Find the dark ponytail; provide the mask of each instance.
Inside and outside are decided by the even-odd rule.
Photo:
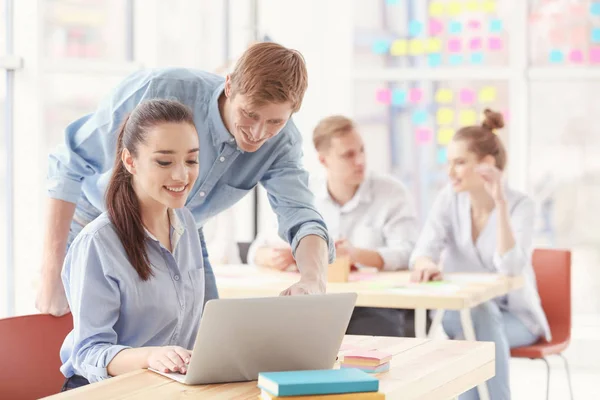
[[[173,122],[194,124],[192,112],[188,107],[176,101],[168,100],[151,100],[139,104],[130,115],[126,117],[120,128],[117,140],[116,155],[112,174],[105,197],[108,215],[125,250],[129,260],[141,279],[147,281],[153,274],[146,249],[146,233],[142,221],[139,201],[133,187],[132,176],[126,168],[121,159],[122,151],[127,148],[133,158],[137,156],[138,144],[144,143],[148,129],[159,124]]]

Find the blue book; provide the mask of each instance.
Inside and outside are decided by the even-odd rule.
[[[273,372],[260,373],[258,379],[258,387],[276,396],[287,396],[348,393],[367,392],[376,392],[379,388],[379,380],[376,378],[358,369],[352,368],[345,369],[313,370],[295,371]]]

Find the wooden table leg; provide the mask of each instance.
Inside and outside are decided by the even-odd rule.
[[[446,311],[442,309],[438,309],[437,311],[436,309],[433,319],[432,324],[429,331],[427,335],[427,337],[431,337],[440,329],[443,318],[445,312]]]
[[[415,308],[415,334],[416,338],[426,338],[427,336],[426,327],[427,309],[421,308]]]
[[[462,329],[466,340],[471,341],[476,341],[476,337],[472,320],[470,312],[471,310],[467,308],[460,311]],[[489,400],[489,394],[487,386],[485,382],[478,386],[478,390],[479,396],[481,400]]]

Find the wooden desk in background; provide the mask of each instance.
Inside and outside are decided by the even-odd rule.
[[[463,331],[467,340],[472,341],[476,340],[470,309],[485,302],[522,287],[523,277],[508,277],[497,274],[486,274],[462,273],[444,274],[444,283],[413,284],[409,282],[410,274],[407,270],[396,272],[354,272],[350,274],[350,281],[345,283],[327,283],[327,293],[357,292],[358,296],[356,306],[377,307],[415,310],[415,330],[417,338],[426,338],[426,313],[428,309],[438,310],[435,314],[429,334],[436,332],[440,327],[445,310],[455,310],[460,312]],[[250,265],[217,265],[213,268],[221,298],[242,298],[275,296],[299,279],[299,273],[281,272]],[[481,400],[489,399],[486,385],[480,385],[479,390]]]
[[[386,399],[410,399],[446,400],[455,397],[491,378],[495,374],[494,357],[494,343],[485,342],[451,341],[422,339],[361,336],[345,336],[344,344],[385,351],[393,354],[390,371],[375,375],[380,379],[380,391],[386,394]],[[237,400],[256,399],[260,392],[256,385],[256,381],[239,383],[187,386],[146,370],[141,370],[46,398],[54,400],[82,399],[91,400],[119,399],[136,400],[193,399]]]

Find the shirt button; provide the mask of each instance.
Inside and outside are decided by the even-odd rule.
[[[173,277],[175,281],[179,281],[180,278],[179,275],[174,275],[174,277]]]
[[[198,194],[202,197],[204,197],[206,193],[203,191],[202,191]]]
[[[232,138],[228,141],[231,143],[232,143],[236,140],[233,138]]]
[[[219,161],[220,160],[222,162],[226,161],[225,160],[225,157],[220,157]]]

